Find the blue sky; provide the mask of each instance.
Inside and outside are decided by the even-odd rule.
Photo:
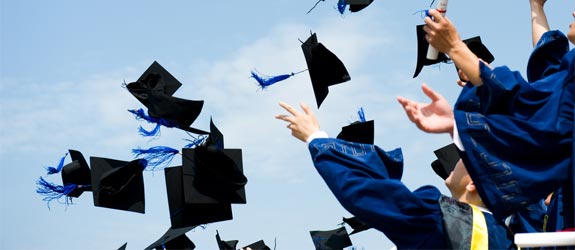
[[[342,127],[357,119],[356,111],[363,106],[367,119],[375,120],[376,144],[387,150],[402,146],[405,159],[404,183],[412,189],[428,184],[437,186],[446,194],[450,194],[430,167],[434,150],[450,142],[448,135],[430,135],[419,131],[409,122],[394,98],[398,95],[427,102],[420,90],[421,83],[426,82],[453,103],[459,91],[454,66],[449,64],[424,68],[418,78],[412,79],[416,61],[415,26],[422,23],[421,15],[413,13],[429,7],[430,1],[376,1],[362,12],[340,15],[335,8],[336,0],[323,1],[309,14],[305,14],[316,1],[262,0],[238,1],[100,1],[96,2],[76,1],[0,0],[0,76],[0,160],[2,167],[0,178],[0,249],[116,249],[128,241],[128,249],[142,249],[160,237],[170,225],[163,172],[145,172],[146,214],[140,214],[95,207],[90,193],[85,193],[68,207],[53,202],[50,211],[35,190],[35,180],[44,173],[44,166],[54,165],[68,149],[80,150],[86,157],[93,156],[132,160],[131,148],[164,145],[176,147],[185,143],[186,134],[177,130],[164,129],[160,138],[152,142],[137,135],[138,123],[126,109],[140,108],[140,103],[121,87],[122,83],[136,80],[153,61],[157,61],[184,84],[175,95],[181,98],[206,101],[194,127],[208,130],[211,117],[224,135],[227,148],[242,148],[244,172],[248,178],[246,189],[247,205],[233,205],[234,220],[210,224],[186,234],[200,249],[216,249],[215,234],[217,229],[224,240],[239,240],[239,248],[262,239],[272,248],[275,238],[278,249],[313,249],[309,231],[335,229],[343,216],[351,216],[335,199],[314,169],[305,145],[291,136],[284,123],[273,117],[282,112],[277,103],[281,100],[296,106],[301,100],[311,105],[318,116],[322,129],[335,136]],[[456,24],[463,39],[479,35],[495,56],[494,66],[506,65],[523,73],[531,48],[530,19],[528,1],[454,1],[449,4],[447,16]],[[252,68],[271,75],[297,71],[307,68],[298,39],[305,40],[311,31],[316,32],[319,40],[342,60],[353,80],[330,88],[330,93],[320,109],[316,108],[308,74],[301,74],[262,91],[249,76]],[[575,6],[567,1],[548,1],[547,10],[550,26],[566,33]],[[382,234],[374,229],[350,237],[357,249],[389,249],[394,245]],[[177,157],[171,164],[177,166],[181,162]]]

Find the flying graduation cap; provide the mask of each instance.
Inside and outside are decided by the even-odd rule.
[[[61,173],[62,183],[64,185],[58,185],[47,181],[42,177],[37,181],[38,186],[37,193],[38,193],[46,197],[43,199],[49,203],[51,200],[60,198],[66,195],[66,204],[73,198],[77,198],[85,191],[92,191],[91,178],[91,172],[89,167],[81,152],[75,150],[69,149],[69,153],[72,159],[72,162],[65,165],[64,164],[65,159],[68,154],[61,158],[59,165],[56,168],[52,167],[47,168],[49,175],[54,174]]]
[[[263,240],[259,240],[259,241],[253,243],[249,245],[242,247],[241,250],[271,250],[271,248],[270,248],[265,244]]]
[[[417,43],[418,47],[416,69],[413,78],[417,77],[421,71],[423,67],[440,63],[447,63],[451,61],[444,53],[439,52],[437,59],[433,60],[427,58],[427,52],[429,45],[425,38],[426,33],[423,29],[424,25],[416,25],[417,39]],[[481,42],[481,38],[478,36],[463,40],[463,41],[474,54],[479,58],[488,63],[494,62],[494,57],[484,44]]]
[[[210,133],[205,143],[194,148],[186,148],[182,149],[182,154],[183,174],[185,193],[185,199],[186,203],[201,204],[228,203],[246,204],[245,187],[247,179],[243,173],[242,154],[241,149],[228,149],[224,148],[224,140],[223,135],[211,120],[210,125]]]
[[[306,62],[308,71],[310,76],[314,94],[318,108],[328,95],[328,87],[334,85],[348,81],[351,79],[347,70],[341,60],[321,43],[319,43],[315,32],[305,41],[301,46]],[[284,75],[268,77],[263,77],[252,71],[252,77],[258,81],[260,87],[265,88],[277,82],[288,78],[303,71]]]
[[[153,130],[148,131],[140,127],[140,133],[145,136],[150,136],[157,135],[161,126],[178,128],[196,134],[208,134],[205,131],[190,127],[199,115],[203,106],[203,101],[182,99],[172,96],[182,84],[155,60],[150,67],[144,72],[136,82],[132,82],[126,85],[129,92],[147,108],[147,114],[142,109],[134,110],[128,110],[138,118],[157,125]]]
[[[216,229],[216,239],[219,250],[236,250],[236,246],[238,242],[238,240],[234,240],[226,241],[221,240],[220,236],[218,231]]]
[[[158,250],[162,250],[164,249],[169,250],[173,249],[184,250],[191,250],[195,249],[195,245],[186,235],[187,232],[195,228],[197,226],[190,226],[192,227],[187,227],[175,229],[171,227],[166,231],[166,233],[155,242],[144,249],[147,250],[151,250],[153,249]]]
[[[95,206],[121,210],[141,213],[145,213],[145,202],[143,172],[147,165],[147,161],[143,159],[137,159],[129,162],[106,158],[98,157],[90,157],[90,164],[92,168],[91,180],[93,187],[93,197]]]
[[[363,9],[369,5],[374,1],[372,0],[338,0],[337,7],[338,7],[338,11],[343,15],[345,11],[347,6],[349,5],[349,10],[352,12],[357,12]],[[316,3],[306,14],[308,14],[322,1],[326,1],[324,0],[318,0]]]
[[[434,151],[435,156],[436,155],[437,159],[433,161],[431,165],[435,173],[443,179],[445,180],[448,177],[455,167],[460,158],[458,149],[455,144],[452,143],[448,145]]]
[[[325,231],[310,231],[311,236],[316,250],[332,249],[334,250],[338,249],[342,250],[346,247],[352,246],[351,240],[344,226],[333,230]]]
[[[343,222],[341,222],[347,224],[354,230],[348,235],[353,235],[353,234],[361,232],[372,228],[366,224],[362,221],[354,217],[347,218],[343,217]]]
[[[183,170],[182,166],[173,167],[165,168],[164,171],[169,210],[170,214],[171,227],[174,229],[195,226],[210,223],[229,220],[233,219],[231,204],[229,203],[194,204],[186,202],[185,197],[186,190],[184,185]]]
[[[362,107],[358,112],[359,117],[359,121],[355,121],[349,125],[342,127],[341,132],[337,135],[336,139],[341,139],[347,141],[366,144],[374,144],[374,120],[366,121],[364,111]]]

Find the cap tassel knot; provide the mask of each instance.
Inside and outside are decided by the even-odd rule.
[[[347,3],[345,0],[339,0],[337,6],[339,12],[343,15],[348,4]]]

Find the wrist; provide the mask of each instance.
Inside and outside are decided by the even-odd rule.
[[[315,139],[320,138],[328,138],[328,136],[326,132],[325,131],[317,130],[316,130],[307,137],[305,141],[308,144]]]

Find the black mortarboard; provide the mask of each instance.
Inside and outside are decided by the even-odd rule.
[[[218,246],[219,250],[236,250],[236,246],[238,242],[237,240],[226,241],[222,241],[219,235],[219,233],[216,229],[216,239]]]
[[[185,202],[185,181],[183,177],[183,169],[181,165],[177,167],[170,167],[164,169],[167,193],[171,224],[174,229],[193,226],[215,222],[229,220],[233,219],[232,213],[231,204],[227,203],[203,204],[191,204]]]
[[[222,134],[211,121],[210,125],[211,131],[205,144],[192,148],[186,148],[182,149],[182,159],[184,179],[185,197],[185,202],[194,204],[219,203],[233,203],[246,204],[245,187],[247,180],[243,173],[242,156],[242,149],[224,149],[223,138]]]
[[[271,250],[264,242],[263,240],[259,240],[259,241],[253,243],[247,246],[241,248],[241,250]]]
[[[416,78],[421,71],[424,65],[425,66],[436,64],[441,62],[445,63],[451,60],[443,53],[439,52],[437,59],[431,60],[427,58],[427,52],[429,45],[425,38],[426,33],[423,29],[424,25],[416,25],[418,48],[417,61],[416,70],[413,77]],[[494,62],[494,57],[484,44],[481,42],[481,38],[478,36],[467,39],[463,40],[463,41],[474,54],[479,58],[488,63]]]
[[[125,243],[119,248],[117,249],[120,250],[125,250],[127,246],[127,242]]]
[[[127,85],[127,89],[147,108],[148,117],[135,111],[130,111],[143,119],[169,127],[176,127],[186,131],[198,134],[207,134],[207,132],[189,127],[199,115],[202,109],[204,101],[200,100],[188,100],[172,96],[175,92],[182,84],[177,80],[158,63],[154,62],[138,80]]]
[[[130,211],[141,213],[145,213],[145,200],[143,174],[142,173],[147,165],[147,160],[137,159],[130,162],[98,157],[90,157],[90,164],[92,168],[92,174],[91,179],[93,187],[94,206]]]
[[[370,229],[371,227],[366,224],[362,221],[356,218],[357,217],[345,218],[344,216],[343,221],[343,222],[349,225],[353,230],[349,235],[350,235],[364,231]]]
[[[329,86],[345,82],[351,79],[347,70],[339,58],[325,47],[323,44],[319,43],[315,32],[301,45],[305,57],[314,93],[318,108],[327,96],[329,91],[328,88]]]
[[[342,249],[346,247],[352,246],[352,243],[346,230],[345,227],[340,227],[340,228],[328,231],[310,231],[311,236],[316,250],[333,249]]]
[[[363,9],[369,5],[374,1],[372,0],[345,0],[346,3],[350,5],[349,10],[352,12],[357,12]]]
[[[89,167],[86,161],[81,152],[74,150],[70,149],[69,151],[72,161],[72,162],[64,166],[61,173],[62,178],[62,182],[64,186],[71,184],[77,185],[77,188],[75,189],[66,196],[71,197],[78,197],[85,191],[92,191],[91,180],[91,172]]]
[[[424,25],[416,25],[417,41],[417,58],[416,69],[413,78],[417,77],[421,71],[424,66],[432,65],[437,63],[444,62],[444,63],[449,61],[448,57],[443,53],[439,52],[437,59],[433,60],[427,58],[427,52],[429,45],[425,38],[426,33],[423,29]]]
[[[196,226],[174,229],[170,227],[165,234],[161,237],[155,242],[148,246],[145,250],[158,249],[160,250],[165,249],[169,250],[172,249],[187,250],[191,250],[195,249],[195,245],[185,234],[190,230],[196,227]]]
[[[341,139],[347,141],[366,144],[374,144],[374,120],[363,122],[356,121],[349,125],[342,127],[341,131],[336,138]]]
[[[446,179],[448,177],[455,167],[460,158],[459,151],[453,143],[434,151],[434,153],[438,159],[432,162],[432,167],[436,174],[440,176],[442,179]]]
[[[144,106],[148,106],[150,94],[159,94],[163,95],[172,96],[182,84],[162,66],[158,62],[154,61],[144,73],[139,77],[137,81],[127,84],[127,88],[134,97],[136,97]]]

